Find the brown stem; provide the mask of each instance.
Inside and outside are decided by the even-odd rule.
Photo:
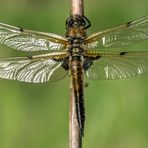
[[[76,110],[75,101],[74,90],[72,84],[72,80],[70,83],[70,107],[69,122],[69,148],[82,148],[82,137],[80,136],[80,132],[78,124]]]
[[[71,10],[71,15],[78,15],[82,16],[84,13],[84,0],[71,0],[72,7]]]
[[[76,108],[75,103],[76,105],[75,100],[76,100],[74,94],[74,89],[72,83],[72,79],[70,82],[70,105],[69,122],[69,148],[82,148],[82,135],[81,137],[80,132],[77,119]],[[74,16],[76,15],[83,16],[84,12],[84,1],[82,0],[71,0],[72,7],[71,8],[71,15]]]

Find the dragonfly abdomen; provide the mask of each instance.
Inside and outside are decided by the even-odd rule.
[[[81,56],[72,56],[72,58],[70,62],[71,73],[72,79],[72,83],[74,92],[76,107],[77,118],[80,131],[80,135],[83,136],[84,132],[84,129],[85,115],[84,98],[84,92],[83,88],[84,83],[83,80],[84,82],[84,77],[83,62]]]

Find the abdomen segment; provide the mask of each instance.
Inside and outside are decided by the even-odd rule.
[[[84,98],[84,92],[83,88],[84,82],[83,83],[84,79],[83,77],[84,77],[83,63],[81,57],[82,56],[73,56],[70,62],[70,66],[72,79],[72,83],[74,92],[75,99],[76,111],[78,123],[80,131],[80,135],[83,136],[84,134],[84,129],[85,115]]]

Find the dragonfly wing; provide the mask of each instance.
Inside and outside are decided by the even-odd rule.
[[[109,47],[111,48],[127,46],[140,42],[144,40],[148,39],[148,16],[144,16],[146,17],[143,17],[134,21],[129,22],[125,24],[113,27],[97,33],[95,33],[89,36],[85,39],[85,43],[87,48],[105,48]]]
[[[147,74],[148,72],[148,52],[145,51],[141,52],[140,51],[138,52],[116,52],[92,51],[94,54],[92,58],[89,59],[93,59],[92,61],[92,63],[89,69],[85,72],[87,77],[91,79],[103,79],[108,80],[121,79],[128,78],[143,74]],[[90,57],[89,55],[88,53],[88,57]],[[96,60],[93,60],[95,59],[96,57]]]
[[[53,50],[58,50],[63,49],[66,47],[67,43],[67,39],[61,36],[55,34],[49,33],[39,32],[35,31],[27,30],[20,28],[19,28],[12,26],[6,24],[0,23],[0,44],[3,44],[7,46],[18,50],[27,51],[36,51]]]
[[[57,54],[53,60],[54,57],[53,54],[51,57],[48,53],[47,55],[40,55],[32,57],[18,57],[14,58],[2,59],[0,61],[0,78],[16,80],[27,82],[37,83],[41,83],[49,81],[55,81],[59,80],[63,78],[68,74],[68,70],[65,70],[62,66],[63,62],[64,61],[59,59],[57,62],[56,58],[57,60]]]

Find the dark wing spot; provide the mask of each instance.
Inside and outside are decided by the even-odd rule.
[[[23,32],[25,30],[23,28],[19,28],[19,31]]]
[[[127,23],[127,27],[131,26],[132,22],[132,21],[128,22]]]
[[[86,83],[85,81],[84,86],[84,87],[88,87],[89,83]]]
[[[95,57],[94,60],[99,59],[102,57],[99,55]]]
[[[128,52],[121,52],[120,55],[122,56],[126,54]]]
[[[87,57],[87,58],[84,59],[84,64],[83,65],[84,71],[88,70],[92,64],[93,62],[93,60],[92,59]]]
[[[85,59],[84,60],[84,64],[83,65],[84,71],[86,71],[90,68],[93,63],[94,60],[97,60],[101,58],[101,56],[98,56],[94,57],[84,57]]]
[[[63,61],[62,65],[61,65],[65,70],[69,70],[69,58],[67,56],[66,58],[58,59],[52,59],[57,62],[62,62]]]
[[[62,67],[66,70],[69,70],[69,58],[64,58],[63,61]]]
[[[31,56],[27,56],[27,58],[32,59],[34,58]]]

